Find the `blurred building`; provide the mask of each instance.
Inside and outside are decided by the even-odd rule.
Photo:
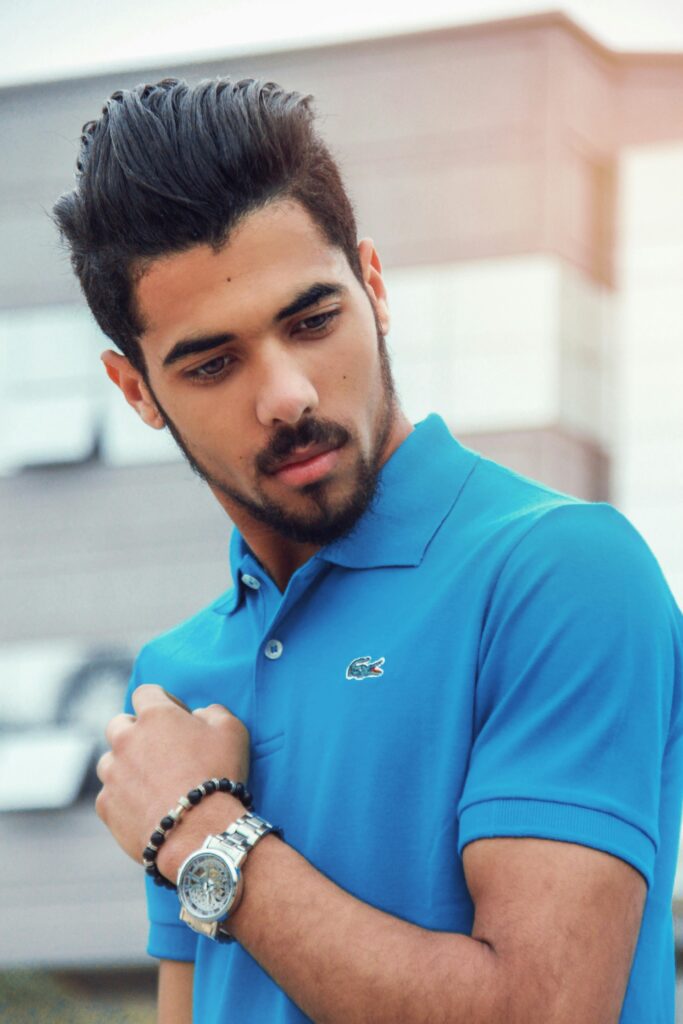
[[[135,645],[195,611],[229,586],[228,523],[206,487],[191,475],[168,437],[144,428],[103,374],[97,355],[107,345],[85,309],[48,213],[56,196],[71,186],[81,124],[95,116],[112,90],[173,74],[194,81],[223,74],[264,77],[315,96],[323,133],[338,156],[358,213],[360,233],[372,236],[384,261],[393,321],[389,338],[399,390],[414,421],[436,408],[464,444],[563,491],[615,504],[633,521],[653,548],[679,600],[683,600],[683,188],[683,55],[619,54],[606,49],[558,13],[383,39],[0,90],[0,123],[6,158],[0,170],[0,461],[0,561],[0,646],[54,640]],[[134,866],[122,863],[120,877],[106,861],[114,892],[109,910],[97,910],[113,937],[129,918],[124,898]],[[71,929],[81,959],[93,950],[73,915]],[[126,948],[124,933],[92,955],[103,960]],[[100,900],[98,871],[85,887],[94,906]],[[63,881],[63,907],[53,907],[54,926],[68,902],[68,882]],[[87,827],[84,815],[77,818],[82,841]],[[20,829],[13,855],[25,847]]]

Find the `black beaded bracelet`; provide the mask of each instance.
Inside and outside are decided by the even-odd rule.
[[[241,801],[247,811],[252,810],[253,800],[243,783],[233,781],[227,778],[213,778],[206,781],[179,798],[177,806],[161,819],[160,823],[152,833],[149,842],[142,855],[142,863],[147,874],[151,876],[157,885],[176,890],[176,885],[160,873],[156,862],[158,851],[165,841],[167,835],[180,820],[186,811],[200,803],[204,796],[219,792],[232,794]]]

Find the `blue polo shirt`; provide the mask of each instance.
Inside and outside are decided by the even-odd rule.
[[[621,1024],[674,1024],[674,954],[671,901],[679,838],[683,784],[683,620],[656,560],[637,530],[610,504],[584,502],[508,470],[456,442],[439,416],[429,416],[402,444],[382,470],[377,500],[349,535],[323,548],[293,575],[283,595],[235,531],[230,549],[234,588],[194,617],[142,648],[130,683],[159,682],[194,707],[221,702],[246,723],[252,740],[251,787],[258,813],[284,827],[286,840],[345,890],[389,913],[429,928],[470,934],[475,910],[465,882],[461,857],[465,845],[483,837],[530,836],[582,844],[622,858],[644,876],[649,893],[622,1014]],[[239,944],[221,945],[197,936],[179,921],[176,895],[148,884],[151,955],[195,962],[194,1019],[203,1024],[300,1022],[307,1019]]]

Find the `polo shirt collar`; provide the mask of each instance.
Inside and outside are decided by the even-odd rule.
[[[235,612],[242,602],[245,585],[242,578],[245,572],[253,569],[251,563],[256,561],[248,546],[239,532],[235,527],[231,535],[230,542],[229,557],[233,582],[233,587],[213,604],[213,610],[219,614],[231,614]]]
[[[431,540],[456,501],[466,480],[480,456],[454,440],[441,416],[433,414],[419,423],[392,455],[381,470],[375,500],[350,533],[320,550],[318,557],[348,568],[373,568],[393,566],[415,566],[420,563]]]
[[[341,566],[358,569],[394,566],[415,566],[420,563],[431,540],[457,500],[465,482],[480,456],[454,440],[441,416],[433,414],[418,424],[381,468],[375,500],[350,533],[322,548],[314,557]],[[234,588],[214,604],[214,612],[231,615],[241,605],[244,585],[241,578],[245,571],[253,571],[253,555],[238,531],[234,529],[230,545],[230,561]]]

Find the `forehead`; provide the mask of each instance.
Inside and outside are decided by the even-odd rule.
[[[343,252],[330,244],[308,212],[298,203],[286,201],[272,204],[247,216],[232,233],[226,245],[217,251],[206,245],[198,245],[184,252],[158,258],[147,267],[135,287],[136,304],[144,325],[143,341],[146,349],[170,343],[176,338],[210,330],[246,330],[269,317],[305,284],[321,278],[349,283],[353,275]]]

